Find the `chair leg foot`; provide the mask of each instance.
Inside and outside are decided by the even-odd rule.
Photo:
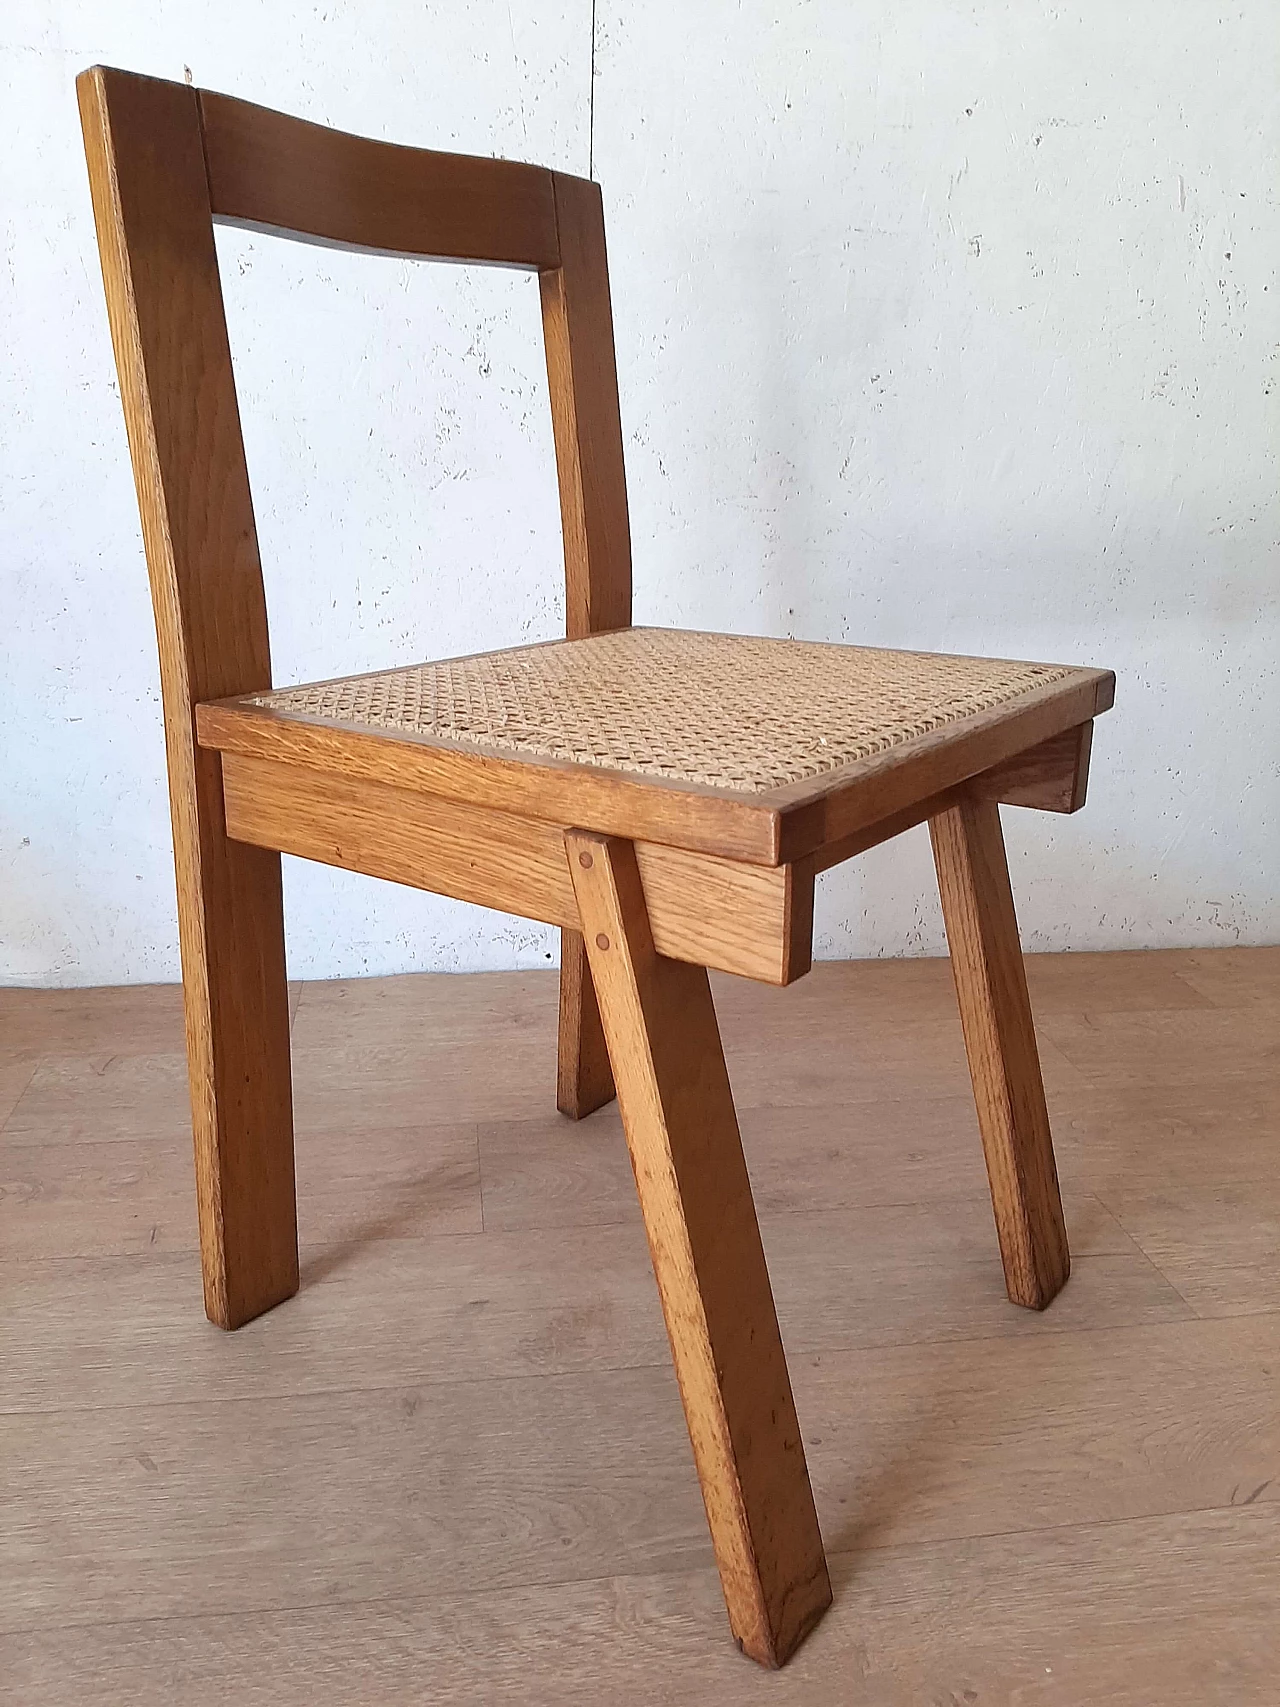
[[[964,1036],[975,1096],[1009,1298],[1034,1310],[1046,1307],[1067,1282],[1070,1259],[1037,1048],[998,809],[995,802],[966,799],[929,821]]]
[[[616,1094],[599,1009],[582,936],[578,931],[564,929],[561,933],[562,946],[560,980],[557,1095],[559,1112],[576,1121],[610,1102]]]
[[[229,840],[223,828],[220,755],[196,751],[195,811],[174,813],[179,912],[201,1254],[206,1313],[218,1325],[232,1330],[297,1292],[298,1274],[288,996],[285,969],[280,859],[277,854]]]
[[[745,1653],[770,1668],[784,1663],[829,1604],[832,1592],[706,971],[657,955],[632,844],[570,831],[566,845],[672,1352],[734,1637]]]

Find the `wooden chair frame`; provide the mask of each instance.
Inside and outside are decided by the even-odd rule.
[[[602,208],[596,184],[528,165],[426,152],[348,136],[211,92],[95,67],[77,80],[97,229],[157,623],[171,796],[206,1313],[232,1329],[293,1294],[298,1284],[289,1039],[279,853],[294,853],[545,920],[562,928],[558,1104],[576,1118],[618,1095],[733,1632],[741,1648],[766,1665],[782,1664],[831,1599],[826,1565],[705,968],[712,966],[785,985],[810,967],[814,875],[915,823],[929,820],[1010,1298],[1041,1309],[1067,1279],[1069,1259],[997,802],[1072,812],[1083,802],[1093,715],[1110,705],[1112,677],[1087,670],[963,731],[839,773],[833,781],[748,796],[661,788],[616,774],[478,758],[445,742],[385,742],[364,732],[256,713],[242,698],[271,687],[266,606],[214,244],[216,219],[332,245],[538,271],[562,514],[569,637],[631,625],[630,545]]]

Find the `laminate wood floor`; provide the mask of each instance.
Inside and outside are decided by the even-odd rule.
[[[575,1127],[553,1113],[556,985],[552,974],[414,977],[309,985],[295,991],[294,1059],[303,1287],[297,1298],[230,1337],[203,1321],[178,991],[0,992],[0,1701],[31,1707],[434,1703],[943,1704],[1275,1704],[1280,1692],[1280,949],[1038,957],[1028,962],[1076,1266],[1068,1288],[1043,1316],[1006,1303],[947,963],[938,961],[827,963],[787,992],[718,979],[717,1000],[835,1588],[833,1609],[785,1672],[766,1676],[736,1654],[728,1634],[617,1115],[609,1108]]]

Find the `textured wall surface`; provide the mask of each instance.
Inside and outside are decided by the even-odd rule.
[[[66,984],[176,977],[176,938],[153,633],[71,85],[95,59],[195,81],[398,141],[531,158],[601,178],[607,200],[640,620],[1102,664],[1119,671],[1118,708],[1098,725],[1090,806],[1073,820],[1006,814],[1027,944],[1084,948],[1275,940],[1280,934],[1275,848],[1280,813],[1276,431],[1280,361],[1277,78],[1280,12],[1273,4],[1072,5],[814,0],[802,6],[597,2],[593,62],[592,4],[185,4],[36,0],[0,16],[0,606],[0,981]],[[534,281],[517,275],[368,260],[229,232],[219,238],[280,682],[553,635],[562,619],[553,465]],[[297,975],[532,964],[555,952],[551,932],[425,896],[286,861],[290,960]],[[836,955],[937,952],[943,941],[923,831],[822,880],[819,951]]]

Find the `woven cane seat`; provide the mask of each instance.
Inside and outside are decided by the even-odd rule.
[[[579,640],[529,646],[269,692],[242,701],[286,716],[460,744],[513,758],[552,760],[719,790],[756,794],[813,779],[981,717],[1082,672],[1051,665],[660,629],[628,629]]]

